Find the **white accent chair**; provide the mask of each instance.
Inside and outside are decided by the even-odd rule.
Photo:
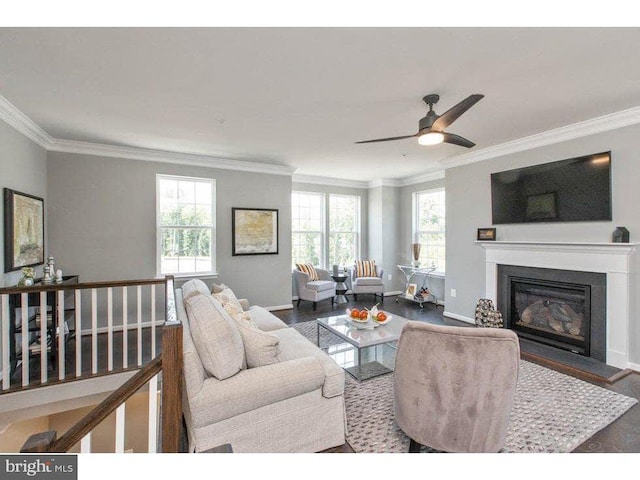
[[[304,300],[313,302],[313,310],[315,311],[317,307],[317,302],[330,298],[333,306],[336,293],[335,283],[327,270],[316,268],[319,279],[311,281],[309,275],[297,269],[293,271],[294,280],[296,285],[298,297],[297,303],[297,307],[301,306],[299,301]]]
[[[381,302],[384,302],[384,286],[383,279],[384,269],[380,266],[376,265],[376,276],[364,277],[358,277],[355,266],[349,268],[350,272],[352,290],[355,301],[357,298],[358,294],[374,294],[374,301],[377,295],[381,296]]]

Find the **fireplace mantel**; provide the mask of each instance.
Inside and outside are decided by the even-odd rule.
[[[607,275],[607,364],[620,368],[627,368],[629,360],[629,321],[631,313],[630,283],[633,261],[636,245],[631,243],[550,242],[512,241],[475,242],[485,250],[486,278],[486,297],[497,302],[498,265],[510,265],[604,273]]]

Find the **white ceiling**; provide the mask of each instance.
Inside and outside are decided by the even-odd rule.
[[[46,28],[1,28],[0,33],[0,93],[54,138],[213,156],[296,167],[296,174],[363,180],[403,178],[441,168],[437,162],[470,151],[453,145],[419,146],[415,139],[355,146],[354,141],[416,133],[418,120],[428,111],[420,99],[428,93],[439,93],[441,98],[435,109],[439,114],[474,92],[486,96],[447,130],[475,141],[475,150],[640,105],[640,28],[113,28],[90,29]]]

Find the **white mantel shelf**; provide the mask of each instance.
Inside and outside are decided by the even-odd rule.
[[[631,314],[631,275],[633,271],[633,256],[637,245],[633,243],[559,242],[512,241],[476,241],[485,251],[486,277],[486,297],[497,302],[498,265],[509,265],[603,273],[607,274],[607,358],[606,363],[621,368],[627,368],[629,360],[629,325]]]

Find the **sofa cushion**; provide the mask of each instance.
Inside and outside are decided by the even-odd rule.
[[[230,302],[229,302],[222,306],[223,308],[228,315],[239,323],[242,323],[251,327],[258,329],[257,325],[249,313],[243,309],[239,309],[238,306]]]
[[[267,331],[272,331],[287,328],[287,325],[273,314],[262,307],[254,305],[247,311],[260,330]]]
[[[250,325],[246,320],[242,319],[240,315],[236,315],[234,318],[237,324],[239,332],[242,338],[246,359],[247,368],[254,368],[273,364],[279,362],[278,357],[280,351],[279,347],[280,339],[272,333],[262,331],[255,327]]]
[[[184,283],[182,287],[183,301],[185,301],[195,295],[201,294],[210,295],[209,289],[203,281],[199,279],[193,279]]]
[[[211,295],[203,295],[195,294],[184,301],[189,321],[192,338],[199,356],[206,371],[220,380],[231,377],[240,371],[245,360],[245,354],[241,336],[235,323],[229,316],[225,315],[217,308]]]
[[[321,280],[311,281],[306,284],[307,289],[319,292],[331,290],[335,287],[335,283],[333,281]]]
[[[287,328],[271,332],[280,339],[280,352],[278,356],[279,361],[281,362],[308,357],[313,357],[319,360],[323,368],[325,379],[322,392],[324,397],[329,398],[343,394],[345,382],[345,371],[339,366],[324,352],[293,328]]]
[[[212,293],[212,296],[217,300],[218,300],[223,307],[230,303],[237,307],[238,309],[243,310],[242,306],[233,291],[229,287],[225,287],[221,292],[217,293]]]
[[[379,277],[359,277],[354,281],[356,285],[361,286],[374,286],[383,285],[383,280]]]

